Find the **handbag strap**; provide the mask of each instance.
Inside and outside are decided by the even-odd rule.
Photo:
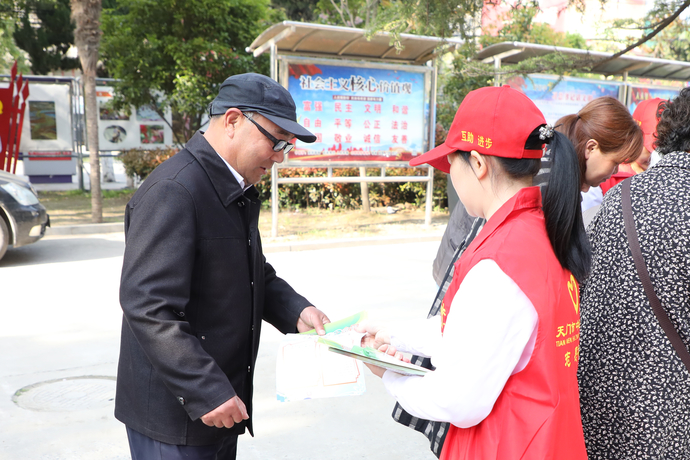
[[[654,290],[640,247],[638,237],[632,212],[630,187],[631,179],[629,178],[622,182],[622,207],[626,233],[633,258],[638,274],[651,305],[652,309],[660,324],[677,353],[690,372],[690,354],[687,349],[680,336],[671,322]]]

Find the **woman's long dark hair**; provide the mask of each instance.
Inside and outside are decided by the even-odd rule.
[[[551,165],[548,183],[543,193],[543,207],[548,235],[555,253],[562,266],[570,271],[580,283],[585,280],[589,273],[591,262],[591,250],[584,226],[581,210],[581,199],[580,168],[577,154],[572,144],[565,135],[559,132],[555,132],[549,146],[549,158]]]
[[[584,226],[581,212],[580,177],[580,169],[578,157],[572,144],[563,133],[554,132],[549,144],[550,175],[542,200],[547,233],[555,254],[561,265],[572,273],[579,282],[584,281],[589,273],[591,261],[591,250]],[[513,179],[533,177],[539,172],[541,159],[520,159],[497,157],[490,157],[498,162],[505,173]],[[529,137],[526,143],[526,149],[532,150],[539,149],[544,142],[539,137],[539,126]],[[470,152],[459,151],[460,157],[469,163]]]

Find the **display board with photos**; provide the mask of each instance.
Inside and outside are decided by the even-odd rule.
[[[294,59],[283,62],[287,80],[285,84],[296,104],[298,122],[317,136],[316,142],[309,144],[298,141],[295,148],[288,156],[288,162],[365,162],[369,161],[384,162],[407,161],[427,150],[428,138],[429,98],[431,69],[423,66],[408,67],[380,64],[372,65],[339,64],[334,61]]]
[[[165,116],[167,123],[150,105],[136,108],[132,107],[129,112],[114,110],[112,103],[114,91],[113,87],[99,86],[97,90],[97,97],[99,112],[99,146],[101,150],[110,151],[137,148],[153,148],[171,146],[173,142],[173,135],[171,127],[172,117],[169,109]]]

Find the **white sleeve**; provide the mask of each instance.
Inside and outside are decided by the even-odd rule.
[[[482,260],[469,271],[454,298],[447,319],[445,329],[438,348],[432,359],[436,370],[422,377],[409,377],[389,371],[384,372],[383,382],[388,392],[413,416],[436,421],[446,421],[462,428],[474,426],[488,416],[509,377],[523,369],[529,361],[536,339],[538,316],[531,302],[511,278],[506,275],[493,260]]]
[[[431,318],[416,322],[406,327],[400,327],[391,330],[391,344],[400,351],[405,352],[424,357],[430,357],[434,355],[436,350],[440,344],[441,338],[440,332],[441,328],[441,314]]]

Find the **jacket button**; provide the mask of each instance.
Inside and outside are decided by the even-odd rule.
[[[244,207],[245,205],[246,204],[242,201],[239,201],[238,204],[239,207]]]
[[[251,371],[251,366],[248,366],[248,373],[252,372]]]
[[[203,340],[207,339],[206,338],[205,335],[202,335],[201,338]]]
[[[183,397],[179,396],[177,398],[178,402],[182,405],[185,405],[186,401]]]

